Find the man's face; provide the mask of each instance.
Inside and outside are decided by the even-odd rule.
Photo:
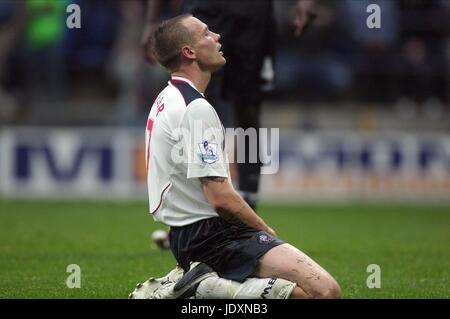
[[[194,17],[189,17],[184,22],[186,26],[191,32],[195,41],[192,45],[192,48],[195,52],[197,62],[202,70],[214,72],[224,65],[226,61],[221,50],[220,52],[221,45],[219,41],[220,35],[209,30],[207,25]]]

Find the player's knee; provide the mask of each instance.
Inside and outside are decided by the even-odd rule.
[[[341,289],[339,285],[334,278],[331,277],[326,279],[326,283],[320,286],[316,291],[316,298],[325,299],[340,299],[341,297]]]
[[[338,283],[337,284],[336,280],[332,290],[331,298],[336,299],[341,299],[342,295],[342,292],[340,287]]]
[[[323,274],[316,277],[307,283],[304,282],[304,279],[298,278],[292,281],[296,282],[299,287],[303,289],[309,298],[318,299],[341,299],[341,289],[339,285],[334,278],[330,275]]]

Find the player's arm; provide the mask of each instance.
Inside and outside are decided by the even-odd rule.
[[[242,223],[256,229],[262,230],[276,236],[275,232],[264,222],[262,218],[257,215],[252,209],[236,191],[226,177],[201,177],[200,179],[203,191],[206,196],[208,201],[218,214],[221,217],[231,223]]]

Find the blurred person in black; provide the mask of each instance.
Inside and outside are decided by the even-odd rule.
[[[143,36],[143,42],[147,42],[148,36],[160,20],[160,14],[169,6],[192,14],[210,26],[210,28],[221,34],[224,54],[227,58],[228,63],[222,70],[214,75],[210,83],[206,96],[215,108],[225,127],[241,128],[245,131],[250,128],[256,129],[257,134],[260,127],[260,119],[261,103],[263,98],[261,88],[265,83],[261,76],[263,65],[268,58],[273,60],[275,49],[275,22],[273,6],[273,0],[242,0],[238,1],[216,0],[205,1],[199,0],[184,1],[174,0],[166,2],[158,0],[148,0],[147,24]],[[245,163],[237,163],[237,177],[240,193],[250,206],[255,210],[260,177],[261,164],[259,157],[256,163],[249,162],[250,154],[250,143],[246,140],[245,147]],[[315,18],[315,8],[316,0],[298,0],[295,4],[295,17],[293,22],[295,27],[295,35],[299,37]],[[151,64],[156,61],[147,49],[146,58]],[[259,139],[257,135],[256,147],[256,155],[259,155]]]

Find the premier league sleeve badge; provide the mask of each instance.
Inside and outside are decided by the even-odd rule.
[[[211,164],[217,161],[218,160],[218,156],[217,152],[218,148],[218,144],[214,143],[209,143],[208,141],[204,141],[204,142],[198,144],[200,152],[198,155],[202,162],[209,164]]]

